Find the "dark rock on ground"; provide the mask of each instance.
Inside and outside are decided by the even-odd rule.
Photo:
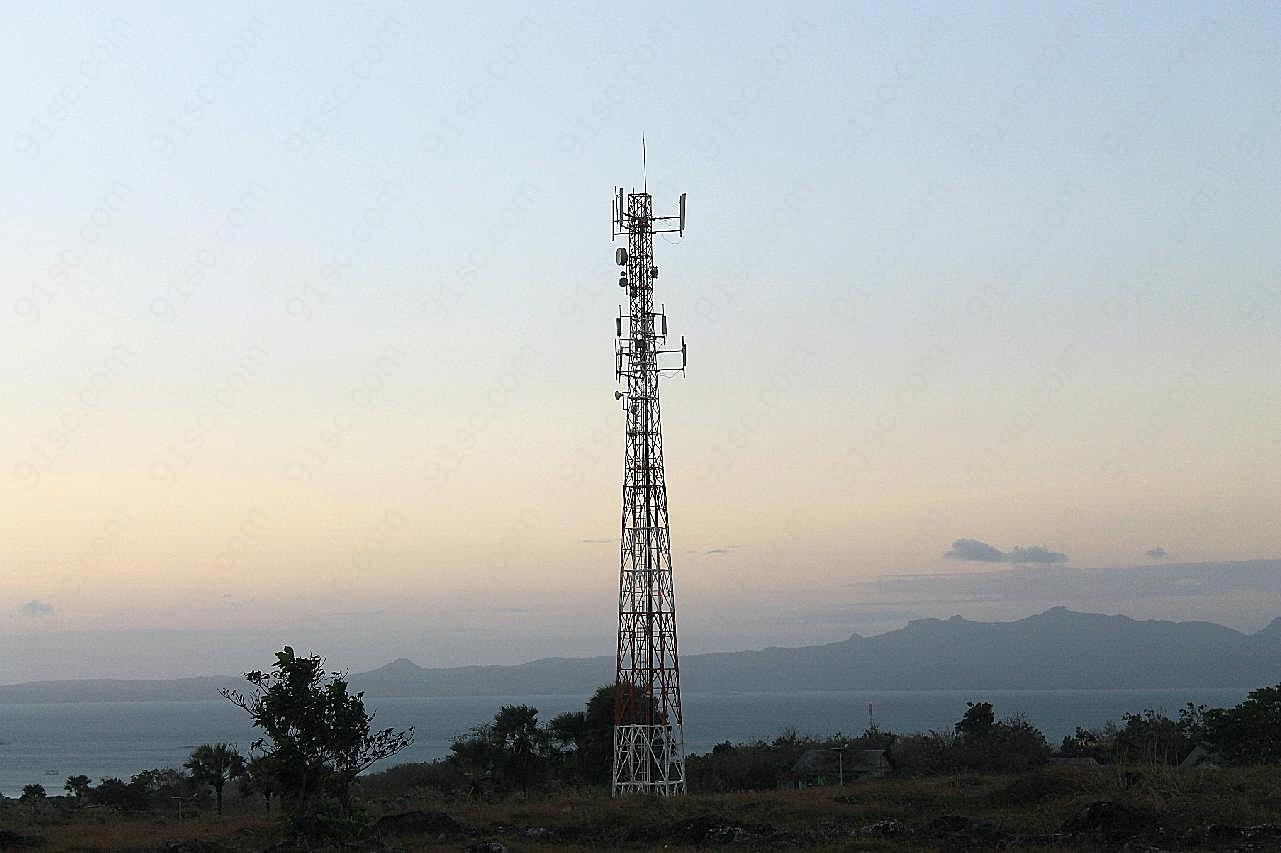
[[[657,840],[671,844],[696,846],[741,845],[770,849],[810,847],[820,843],[829,843],[849,838],[849,828],[842,826],[821,826],[801,831],[789,830],[763,823],[741,824],[716,815],[700,815],[682,821],[674,826]]]
[[[929,832],[936,835],[954,833],[967,829],[971,823],[970,819],[959,815],[945,815],[934,819],[926,826]]]
[[[1000,849],[1013,850],[1020,850],[1039,847],[1056,847],[1060,848],[1069,845],[1073,840],[1071,836],[1063,833],[1011,835],[1000,845]]]
[[[26,836],[14,831],[4,829],[0,829],[0,850],[12,850],[27,847],[37,847],[43,845],[43,838],[36,836]]]
[[[756,834],[745,828],[714,815],[700,815],[684,821],[676,826],[672,834],[675,840],[681,843],[698,845],[705,844],[723,844],[747,840]]]
[[[1011,836],[989,821],[975,821],[959,815],[945,815],[931,821],[926,832],[940,840],[940,851],[962,851],[988,849],[993,849],[1006,845]]]
[[[435,833],[439,835],[458,835],[464,832],[464,828],[450,816],[442,812],[427,812],[415,810],[398,814],[382,816],[376,823],[374,829],[379,836],[408,834],[413,833]]]
[[[590,827],[578,825],[563,825],[553,827],[537,826],[524,828],[521,833],[526,839],[547,841],[569,842],[587,838],[595,838],[599,834]]]
[[[911,828],[899,821],[891,819],[886,819],[861,827],[854,831],[854,835],[877,838],[894,838],[903,837],[911,834]]]
[[[588,838],[595,838],[598,834],[593,828],[580,825],[563,825],[552,827],[537,826],[524,829],[521,834],[526,838],[533,840],[567,842]]]
[[[755,834],[741,826],[727,824],[714,827],[708,830],[704,837],[705,843],[720,844],[743,842],[756,838]]]
[[[1271,824],[1249,826],[1211,825],[1186,831],[1181,834],[1180,841],[1194,848],[1230,845],[1234,850],[1274,850],[1281,849],[1281,825]]]
[[[1062,832],[1078,837],[1085,837],[1104,844],[1114,845],[1136,837],[1153,829],[1156,823],[1156,817],[1152,812],[1112,801],[1098,801],[1089,804],[1068,818],[1061,828]]]
[[[508,848],[500,842],[494,841],[484,841],[472,844],[464,848],[465,853],[507,853]]]
[[[170,841],[156,849],[156,853],[216,853],[220,848],[209,845],[196,839]]]

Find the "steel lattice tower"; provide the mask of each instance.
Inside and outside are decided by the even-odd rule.
[[[659,399],[659,373],[685,370],[684,338],[679,349],[666,349],[666,313],[654,311],[653,289],[658,270],[653,258],[653,234],[684,231],[685,195],[681,194],[679,216],[653,217],[652,196],[646,191],[625,194],[619,189],[614,200],[613,237],[627,236],[627,249],[616,249],[616,260],[623,269],[618,285],[627,289],[629,313],[617,319],[616,375],[627,387],[614,395],[624,400],[626,421],[620,552],[620,581],[612,794],[639,792],[672,795],[686,791],[677,637]],[[660,355],[680,353],[680,367],[661,367]]]

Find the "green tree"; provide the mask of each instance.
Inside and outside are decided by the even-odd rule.
[[[547,725],[548,733],[554,746],[559,752],[568,753],[577,749],[586,729],[586,714],[582,711],[569,711],[558,715],[550,720]]]
[[[451,762],[471,781],[472,794],[482,794],[484,788],[493,784],[503,788],[519,787],[527,794],[531,780],[545,775],[550,771],[553,755],[551,725],[546,728],[539,725],[537,709],[526,705],[507,705],[500,708],[491,722],[472,729],[467,736],[456,739],[451,746]]]
[[[962,738],[981,740],[989,735],[995,723],[993,706],[988,702],[967,702],[967,709],[961,720],[956,723],[954,727],[955,733]]]
[[[78,802],[82,802],[85,798],[89,791],[91,786],[91,781],[89,777],[85,775],[75,775],[67,777],[64,784],[64,789],[75,798]]]
[[[126,812],[143,812],[148,806],[147,792],[140,784],[137,775],[129,784],[116,777],[103,777],[97,786],[89,792],[92,801],[97,804],[108,806]]]
[[[104,776],[97,784],[97,788],[90,790],[90,797],[95,803],[113,808],[117,808],[124,812],[140,812],[147,807],[146,793],[138,787],[114,776]]]
[[[609,783],[613,757],[614,685],[609,683],[598,688],[587,701],[584,710],[561,714],[551,720],[548,729],[553,742],[565,757],[572,779],[587,784],[604,784]]]
[[[494,745],[500,750],[504,760],[506,774],[521,786],[522,792],[527,793],[531,778],[545,769],[549,753],[549,736],[539,725],[537,709],[526,705],[503,706],[495,716],[491,730]]]
[[[46,799],[46,790],[41,784],[33,783],[24,786],[18,801],[33,804],[42,801]]]
[[[1073,735],[1064,736],[1059,749],[1061,755],[1067,757],[1096,757],[1102,740],[1100,733],[1094,730],[1077,726]]]
[[[1203,735],[1208,742],[1227,762],[1235,764],[1281,764],[1281,685],[1256,689],[1247,695],[1246,699],[1233,708],[1206,710],[1203,715]]]
[[[504,763],[502,753],[495,744],[491,733],[492,723],[473,728],[465,735],[456,737],[451,744],[448,762],[467,783],[467,792],[470,796],[478,797],[500,782],[499,774]]]
[[[1045,763],[1050,756],[1050,747],[1043,734],[1019,713],[993,724],[988,737],[990,746],[983,767],[1000,772],[1021,772],[1032,766]]]
[[[1124,763],[1179,764],[1191,751],[1194,745],[1186,732],[1192,730],[1189,723],[1180,724],[1163,713],[1152,709],[1146,709],[1141,713],[1126,713],[1122,719],[1123,724],[1117,733],[1113,746],[1117,760]]]
[[[1189,702],[1179,712],[1179,718],[1176,726],[1188,741],[1194,744],[1206,738],[1206,715],[1209,710],[1206,705]]]
[[[224,696],[249,714],[253,725],[263,733],[252,748],[268,759],[264,767],[269,768],[274,790],[280,794],[289,830],[297,836],[341,840],[358,835],[366,829],[366,820],[354,810],[350,791],[356,776],[379,761],[395,755],[413,743],[414,730],[373,729],[374,716],[365,709],[362,692],[350,693],[344,673],[325,673],[323,658],[316,655],[300,657],[288,646],[278,653],[271,672],[254,671],[245,674],[252,690],[247,694],[234,690],[223,690]]]
[[[222,816],[223,794],[225,785],[228,781],[244,776],[246,772],[245,760],[233,745],[221,742],[214,744],[202,744],[195,749],[184,765],[196,783],[213,787],[216,799],[217,814]]]
[[[853,739],[850,745],[862,749],[877,749],[888,750],[892,748],[897,736],[892,731],[880,729],[875,723],[870,723],[858,738]]]
[[[949,744],[935,740],[927,750],[916,749],[918,756],[939,760],[935,770],[959,769],[1002,772],[1019,771],[1047,761],[1050,750],[1043,734],[1019,714],[997,721],[990,702],[967,702],[967,709],[961,720],[954,725],[955,740]]]

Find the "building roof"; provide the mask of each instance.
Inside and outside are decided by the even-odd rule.
[[[1221,768],[1222,758],[1212,750],[1202,745],[1197,745],[1182,762],[1180,766],[1192,768]]]

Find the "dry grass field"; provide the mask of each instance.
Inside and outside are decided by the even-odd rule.
[[[714,848],[896,851],[1014,849],[1071,850],[1146,849],[1182,850],[1281,849],[1281,790],[1281,774],[1269,768],[1194,771],[1160,767],[1051,767],[1015,776],[973,775],[870,781],[846,786],[731,794],[701,794],[664,802],[609,798],[593,791],[490,802],[447,799],[428,791],[408,790],[365,805],[380,824],[379,836],[360,848],[419,851],[481,849],[493,841],[512,851],[589,850],[698,850]],[[14,849],[65,851],[245,851],[284,850],[277,825],[263,814],[259,803],[234,804],[221,819],[209,810],[179,821],[175,815],[127,816],[96,808],[73,809],[46,803],[33,807],[9,799],[0,805],[0,837]]]

